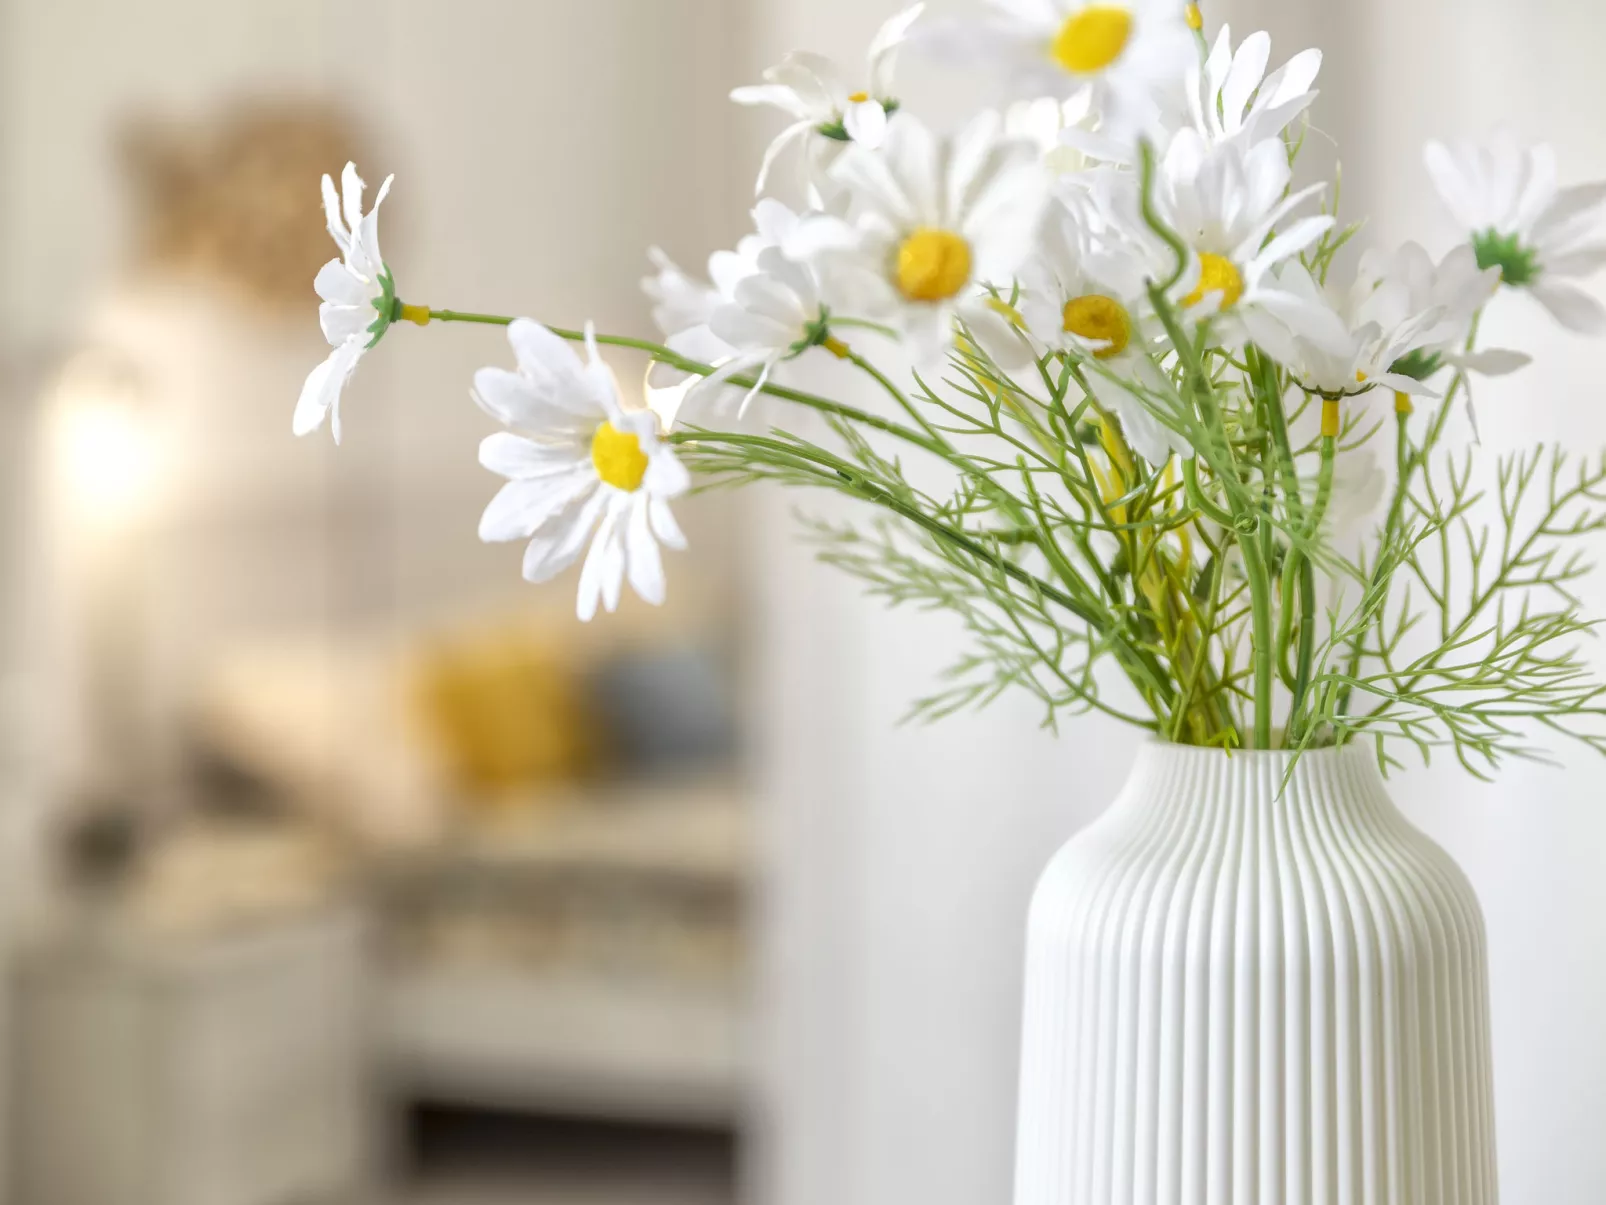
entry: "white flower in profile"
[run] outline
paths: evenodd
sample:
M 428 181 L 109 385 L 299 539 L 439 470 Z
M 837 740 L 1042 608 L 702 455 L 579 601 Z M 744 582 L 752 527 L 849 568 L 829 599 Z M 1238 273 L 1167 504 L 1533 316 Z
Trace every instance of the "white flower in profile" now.
M 1069 352 L 1092 361 L 1083 374 L 1098 403 L 1117 413 L 1131 448 L 1153 465 L 1164 465 L 1173 453 L 1185 458 L 1194 453 L 1188 439 L 1155 412 L 1173 392 L 1165 375 L 1147 353 L 1155 336 L 1153 312 L 1145 293 L 1145 282 L 1154 274 L 1137 247 L 1127 244 L 1113 231 L 1095 242 L 1078 207 L 1051 206 L 1040 250 L 1020 273 L 1019 314 L 1034 343 L 1049 350 Z
M 1317 98 L 1313 86 L 1323 60 L 1319 49 L 1306 49 L 1267 77 L 1265 71 L 1270 57 L 1271 39 L 1263 30 L 1250 34 L 1234 52 L 1229 27 L 1223 25 L 1205 62 L 1191 66 L 1187 76 L 1188 105 L 1194 126 L 1210 144 L 1236 138 L 1249 145 L 1277 137 Z
M 1327 215 L 1294 216 L 1296 210 L 1323 189 L 1321 183 L 1293 192 L 1287 150 L 1279 138 L 1248 145 L 1234 139 L 1211 146 L 1197 130 L 1179 130 L 1158 167 L 1154 200 L 1160 215 L 1186 244 L 1191 258 L 1171 295 L 1192 322 L 1210 321 L 1212 338 L 1229 348 L 1255 341 L 1281 361 L 1292 355 L 1291 334 L 1341 356 L 1350 346 L 1350 333 L 1328 304 L 1280 286 L 1274 269 L 1312 247 L 1334 223 Z M 1140 215 L 1136 177 L 1128 177 L 1118 192 L 1120 219 L 1133 239 L 1159 245 Z
M 978 20 L 956 20 L 933 26 L 926 40 L 948 57 L 985 66 L 1016 98 L 1067 97 L 1091 88 L 1107 134 L 1120 130 L 1125 135 L 1155 129 L 1162 115 L 1180 103 L 1180 84 L 1188 67 L 1197 57 L 1195 38 L 1188 25 L 1183 4 L 1173 0 L 988 0 L 991 13 Z
M 1427 143 L 1423 159 L 1436 188 L 1452 215 L 1469 235 L 1481 268 L 1499 267 L 1504 284 L 1527 291 L 1565 327 L 1583 334 L 1606 330 L 1606 306 L 1573 282 L 1592 276 L 1606 265 L 1606 181 L 1558 188 L 1555 155 L 1548 145 L 1522 146 L 1508 130 L 1498 131 L 1487 143 Z
M 689 488 L 689 475 L 660 434 L 658 417 L 649 410 L 627 412 L 621 407 L 613 374 L 599 356 L 591 327 L 587 328 L 587 359 L 583 362 L 570 344 L 537 322 L 519 318 L 507 328 L 518 369 L 482 368 L 474 377 L 474 399 L 489 414 L 515 430 L 492 434 L 481 444 L 480 463 L 508 480 L 488 506 L 479 525 L 482 541 L 528 540 L 522 575 L 531 582 L 545 582 L 570 567 L 591 540 L 579 584 L 577 612 L 583 622 L 593 617 L 600 602 L 609 612 L 616 610 L 625 578 L 641 599 L 657 606 L 666 596 L 659 544 L 682 549 L 686 543 L 667 502 Z
M 327 416 L 336 445 L 341 440 L 340 396 L 365 352 L 381 338 L 393 318 L 394 284 L 383 261 L 378 238 L 378 211 L 389 190 L 394 176 L 386 177 L 370 210 L 365 216 L 362 207 L 364 184 L 349 161 L 343 172 L 340 195 L 329 174 L 322 177 L 322 193 L 328 229 L 341 254 L 321 267 L 313 284 L 322 301 L 319 312 L 322 330 L 333 351 L 306 379 L 293 416 L 293 431 L 298 437 L 319 429 Z
M 735 88 L 730 98 L 741 105 L 777 107 L 795 119 L 766 149 L 755 190 L 762 193 L 778 156 L 794 143 L 821 140 L 839 145 L 853 143 L 874 149 L 881 145 L 889 117 L 899 106 L 893 90 L 896 54 L 925 8 L 919 2 L 886 21 L 875 36 L 869 50 L 868 87 L 856 91 L 844 82 L 836 65 L 824 57 L 806 52 L 793 52 L 764 72 L 765 84 Z
M 950 140 L 938 137 L 911 115 L 899 114 L 890 122 L 882 151 L 850 146 L 831 170 L 852 201 L 853 223 L 828 215 L 813 215 L 799 230 L 795 243 L 816 260 L 826 294 L 850 316 L 883 321 L 901 334 L 918 364 L 929 365 L 953 344 L 955 319 L 989 309 L 985 283 L 1007 287 L 1032 251 L 1047 195 L 1046 180 L 1031 142 L 1002 139 L 998 113 L 982 113 Z

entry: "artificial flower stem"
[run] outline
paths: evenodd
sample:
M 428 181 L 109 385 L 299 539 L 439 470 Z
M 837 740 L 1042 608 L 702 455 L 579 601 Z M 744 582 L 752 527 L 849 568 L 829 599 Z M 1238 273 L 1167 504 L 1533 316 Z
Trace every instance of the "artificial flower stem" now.
M 818 477 L 820 468 L 830 471 L 823 476 L 838 487 L 845 485 L 855 495 L 882 506 L 965 551 L 1065 608 L 1111 642 L 1118 655 L 1130 662 L 1129 671 L 1142 694 L 1145 687 L 1163 701 L 1171 696 L 1163 669 L 1140 650 L 1132 647 L 1120 632 L 1112 630 L 1112 619 L 1093 603 L 1072 596 L 985 547 L 972 536 L 933 519 L 865 479 L 855 466 L 817 448 L 804 448 L 762 436 L 708 431 L 671 433 L 669 441 L 676 444 L 716 444 L 760 448 L 786 457 L 795 467 L 804 466 Z M 1163 720 L 1164 714 L 1155 703 L 1156 715 Z M 1146 725 L 1158 730 L 1158 722 Z M 1079 593 L 1090 593 L 1082 586 Z
M 856 423 L 860 423 L 921 447 L 933 454 L 947 458 L 941 443 L 920 432 L 862 410 L 813 394 L 766 382 L 761 389 L 765 394 L 806 406 Z M 702 376 L 712 375 L 716 370 L 713 366 L 687 358 L 660 344 L 644 340 L 598 333 L 594 337 L 598 344 L 640 351 L 673 369 Z M 421 310 L 433 321 L 509 326 L 515 319 L 510 316 L 432 309 L 428 307 L 407 307 Z M 587 336 L 584 331 L 552 326 L 548 328 L 556 335 L 572 342 L 583 342 Z M 734 376 L 729 382 L 733 387 L 752 388 L 756 381 L 746 376 Z
M 418 323 L 422 325 L 430 321 L 469 323 L 506 326 L 510 325 L 514 318 L 507 316 L 433 309 L 427 306 L 415 307 L 403 305 L 398 303 L 402 310 L 413 309 L 423 310 L 424 322 Z
M 946 445 L 947 441 L 942 437 L 902 390 L 884 373 L 866 358 L 849 348 L 844 348 L 846 354 L 840 356 L 873 380 L 886 392 L 933 441 Z
M 1416 471 L 1425 464 L 1443 433 L 1450 412 L 1459 393 L 1470 386 L 1465 368 L 1457 370 L 1425 434 L 1420 448 L 1412 450 L 1407 429 L 1412 412 L 1396 407 L 1396 480 L 1379 547 L 1389 548 L 1398 532 L 1410 487 Z M 1358 636 L 1351 646 L 1347 669 L 1347 680 L 1338 693 L 1335 715 L 1346 715 L 1363 656 L 1363 640 Z M 1469 354 L 1475 349 L 1483 311 L 1479 310 L 1473 317 L 1464 347 Z M 1380 557 L 1368 582 L 1368 591 L 1375 591 L 1381 586 L 1386 562 Z
M 1288 735 L 1290 743 L 1298 739 L 1302 720 L 1302 706 L 1309 687 L 1314 661 L 1315 613 L 1316 608 L 1314 568 L 1309 556 L 1299 549 L 1291 548 L 1288 555 L 1291 561 L 1297 556 L 1299 568 L 1300 622 L 1298 650 L 1289 716 Z M 1334 477 L 1337 436 L 1324 434 L 1321 441 L 1317 495 L 1307 522 L 1301 529 L 1302 540 L 1307 543 L 1317 538 L 1330 503 Z M 1291 580 L 1285 565 L 1284 587 L 1285 592 Z
M 1253 717 L 1256 749 L 1264 750 L 1272 748 L 1272 706 L 1275 643 L 1269 570 L 1255 534 L 1239 531 L 1238 540 L 1251 599 L 1251 647 L 1254 665 L 1254 708 Z

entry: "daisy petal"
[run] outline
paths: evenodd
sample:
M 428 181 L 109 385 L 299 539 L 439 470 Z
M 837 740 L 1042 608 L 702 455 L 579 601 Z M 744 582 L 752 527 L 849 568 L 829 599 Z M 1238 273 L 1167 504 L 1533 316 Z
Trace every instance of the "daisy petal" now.
M 667 501 L 656 496 L 648 499 L 648 508 L 653 532 L 658 541 L 664 546 L 677 550 L 684 550 L 687 546 L 686 538 L 674 517 Z
M 540 532 L 532 538 L 526 549 L 522 566 L 524 580 L 537 584 L 547 581 L 568 569 L 578 557 L 607 502 L 607 494 L 599 489 L 589 496 L 580 510 L 570 517 L 562 532 L 549 535 Z
M 1542 279 L 1529 290 L 1562 326 L 1577 333 L 1592 334 L 1606 330 L 1606 307 L 1597 299 L 1579 288 Z
M 495 495 L 483 514 L 479 526 L 479 537 L 483 542 L 490 543 L 530 538 L 538 529 L 558 515 L 587 491 L 596 488 L 596 477 L 590 472 L 575 471 L 565 475 L 538 479 L 509 481 Z
M 637 498 L 632 501 L 624 533 L 627 572 L 632 589 L 644 601 L 655 606 L 663 604 L 666 590 L 661 554 L 651 532 L 647 499 Z

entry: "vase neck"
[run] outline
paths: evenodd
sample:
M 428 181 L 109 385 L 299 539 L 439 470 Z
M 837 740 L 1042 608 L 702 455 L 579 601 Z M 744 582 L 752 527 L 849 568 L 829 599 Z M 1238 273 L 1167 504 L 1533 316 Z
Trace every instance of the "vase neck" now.
M 1225 753 L 1219 750 L 1152 742 L 1141 750 L 1120 799 L 1124 805 L 1141 809 L 1264 808 L 1372 814 L 1394 812 L 1371 750 L 1357 745 L 1308 751 L 1298 757 L 1287 751 Z

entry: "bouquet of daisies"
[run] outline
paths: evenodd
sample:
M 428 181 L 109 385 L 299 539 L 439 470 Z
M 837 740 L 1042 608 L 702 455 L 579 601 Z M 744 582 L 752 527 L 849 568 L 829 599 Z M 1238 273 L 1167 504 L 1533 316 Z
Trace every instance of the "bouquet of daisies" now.
M 972 644 L 917 714 L 934 717 L 987 702 L 1010 686 L 1032 692 L 1048 716 L 1098 710 L 1181 744 L 1300 749 L 1365 737 L 1452 749 L 1481 772 L 1547 727 L 1605 749 L 1602 694 L 1579 648 L 1589 629 L 1571 588 L 1589 566 L 1568 545 L 1606 525 L 1606 464 L 1541 448 L 1480 462 L 1475 438 L 1449 448 L 1450 416 L 1470 413 L 1477 378 L 1522 369 L 1526 355 L 1481 345 L 1478 319 L 1498 289 L 1523 290 L 1571 330 L 1600 331 L 1606 311 L 1575 282 L 1606 263 L 1606 183 L 1559 188 L 1552 152 L 1499 136 L 1485 145 L 1428 145 L 1425 169 L 1467 238 L 1441 259 L 1413 243 L 1358 252 L 1358 226 L 1340 221 L 1336 185 L 1294 183 L 1321 55 L 1310 49 L 1271 71 L 1267 35 L 1204 37 L 1199 9 L 1176 0 L 992 0 L 988 18 L 970 23 L 926 20 L 918 5 L 884 25 L 858 78 L 816 55 L 795 52 L 733 98 L 791 118 L 763 159 L 753 231 L 695 276 L 655 251 L 648 291 L 661 337 L 642 339 L 403 303 L 379 247 L 377 216 L 389 179 L 368 211 L 355 169 L 322 184 L 330 231 L 341 252 L 315 279 L 331 356 L 309 376 L 294 417 L 298 434 L 329 424 L 338 441 L 340 392 L 395 321 L 505 324 L 513 363 L 475 374 L 473 399 L 505 428 L 481 444 L 481 464 L 506 480 L 481 519 L 481 539 L 524 542 L 523 576 L 542 583 L 577 564 L 579 617 L 618 606 L 624 583 L 650 604 L 665 597 L 662 549 L 685 545 L 669 505 L 694 483 L 777 482 L 843 494 L 862 504 L 860 520 L 810 524 L 824 560 L 857 575 L 887 601 L 957 614 Z M 897 101 L 893 67 L 911 49 L 979 64 L 1020 102 L 940 134 Z M 602 348 L 646 352 L 659 385 L 648 408 L 626 404 Z M 798 208 L 764 194 L 774 165 L 786 158 L 804 181 Z M 800 364 L 834 361 L 844 397 L 804 390 Z

